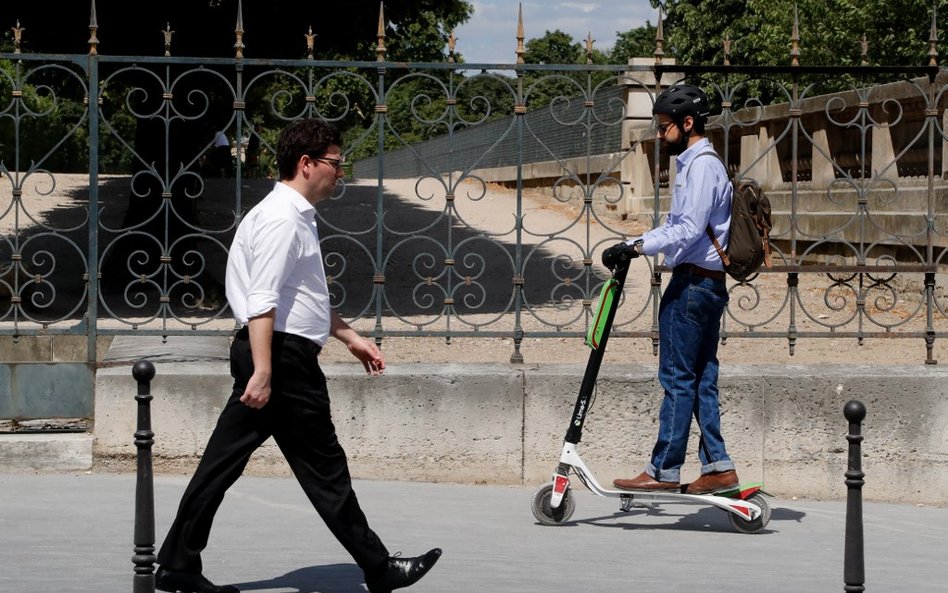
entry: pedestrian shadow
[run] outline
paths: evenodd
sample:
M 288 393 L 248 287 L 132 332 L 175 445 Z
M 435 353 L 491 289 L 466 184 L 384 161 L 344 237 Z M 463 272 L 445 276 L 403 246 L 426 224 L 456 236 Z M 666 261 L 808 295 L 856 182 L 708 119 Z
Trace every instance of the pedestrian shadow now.
M 294 570 L 283 575 L 270 579 L 238 583 L 233 584 L 242 591 L 263 590 L 277 590 L 295 593 L 365 593 L 363 571 L 354 564 L 330 564 L 332 565 L 311 566 Z

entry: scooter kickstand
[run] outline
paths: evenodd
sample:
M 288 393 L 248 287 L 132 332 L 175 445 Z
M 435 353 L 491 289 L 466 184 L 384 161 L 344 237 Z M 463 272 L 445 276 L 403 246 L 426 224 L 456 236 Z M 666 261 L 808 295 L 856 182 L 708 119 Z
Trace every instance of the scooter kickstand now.
M 634 499 L 634 495 L 630 494 L 622 494 L 620 497 L 620 510 L 623 512 L 629 512 L 633 509 L 638 508 L 649 508 L 655 505 L 652 503 L 639 501 Z

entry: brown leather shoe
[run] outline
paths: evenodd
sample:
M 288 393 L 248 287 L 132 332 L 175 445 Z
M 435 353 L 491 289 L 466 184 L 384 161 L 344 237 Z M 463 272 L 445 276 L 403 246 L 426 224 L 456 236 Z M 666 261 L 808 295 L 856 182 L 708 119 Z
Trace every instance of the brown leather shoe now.
M 642 472 L 639 476 L 631 479 L 615 479 L 613 482 L 614 486 L 622 490 L 645 491 L 653 491 L 678 490 L 680 486 L 678 482 L 661 482 L 657 481 L 646 473 Z
M 690 494 L 707 494 L 735 489 L 739 487 L 739 480 L 735 470 L 729 470 L 728 471 L 707 473 L 702 475 L 693 482 L 686 486 L 685 493 Z

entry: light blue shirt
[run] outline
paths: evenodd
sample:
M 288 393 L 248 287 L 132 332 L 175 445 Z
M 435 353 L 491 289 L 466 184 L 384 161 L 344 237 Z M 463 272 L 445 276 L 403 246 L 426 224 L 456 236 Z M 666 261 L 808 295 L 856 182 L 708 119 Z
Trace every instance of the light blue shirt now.
M 732 193 L 732 186 L 728 175 L 720 161 L 712 155 L 697 156 L 714 150 L 708 139 L 704 138 L 682 152 L 676 159 L 676 173 L 670 210 L 662 225 L 643 234 L 642 252 L 647 255 L 664 254 L 664 265 L 671 268 L 687 262 L 711 270 L 723 270 L 723 264 L 705 229 L 709 224 L 723 249 L 727 245 Z

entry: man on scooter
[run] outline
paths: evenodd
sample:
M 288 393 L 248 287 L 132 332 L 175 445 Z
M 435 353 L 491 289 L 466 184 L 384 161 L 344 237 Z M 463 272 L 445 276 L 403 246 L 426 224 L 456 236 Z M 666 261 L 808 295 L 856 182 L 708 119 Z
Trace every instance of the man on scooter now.
M 661 298 L 659 317 L 660 343 L 658 376 L 665 393 L 659 414 L 659 432 L 650 460 L 643 472 L 634 478 L 613 480 L 618 489 L 637 491 L 680 491 L 680 467 L 685 460 L 692 415 L 697 420 L 701 434 L 698 452 L 702 475 L 683 490 L 690 494 L 707 494 L 736 488 L 739 482 L 734 463 L 727 454 L 720 427 L 717 350 L 721 317 L 728 301 L 722 262 L 705 230 L 709 225 L 722 247 L 727 245 L 732 188 L 728 173 L 718 158 L 712 158 L 714 150 L 704 131 L 709 110 L 707 96 L 700 88 L 689 85 L 675 85 L 664 90 L 655 101 L 653 113 L 657 118 L 657 137 L 672 156 L 676 155 L 676 173 L 670 210 L 664 223 L 636 238 L 617 244 L 603 251 L 602 262 L 611 270 L 618 262 L 643 255 L 664 254 L 664 264 L 672 269 L 672 276 Z

